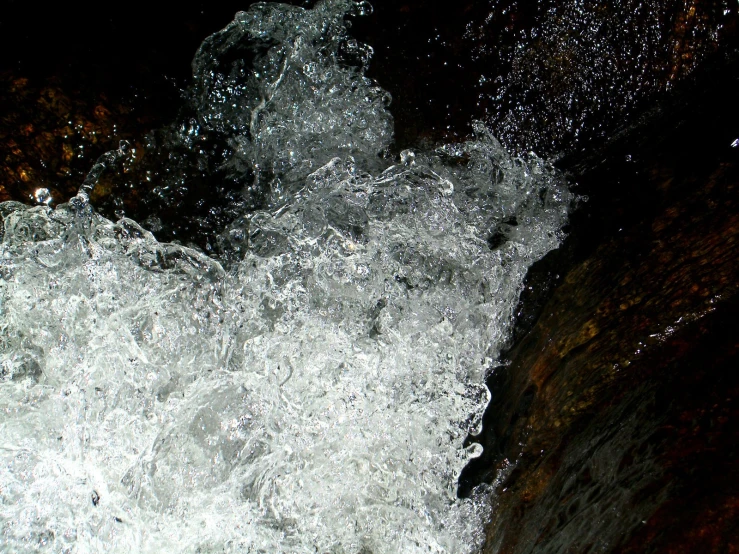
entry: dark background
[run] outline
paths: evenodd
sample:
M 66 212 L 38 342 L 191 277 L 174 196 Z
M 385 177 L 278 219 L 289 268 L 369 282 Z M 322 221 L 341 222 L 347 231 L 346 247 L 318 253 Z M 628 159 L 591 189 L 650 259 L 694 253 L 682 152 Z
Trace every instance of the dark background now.
M 186 84 L 191 74 L 190 63 L 198 47 L 204 38 L 228 24 L 238 10 L 247 9 L 252 2 L 234 1 L 170 3 L 166 2 L 58 2 L 40 3 L 16 0 L 3 0 L 0 18 L 0 71 L 40 81 L 55 78 L 74 88 L 79 89 L 95 89 L 130 102 L 140 97 L 169 114 L 176 107 L 170 102 Z

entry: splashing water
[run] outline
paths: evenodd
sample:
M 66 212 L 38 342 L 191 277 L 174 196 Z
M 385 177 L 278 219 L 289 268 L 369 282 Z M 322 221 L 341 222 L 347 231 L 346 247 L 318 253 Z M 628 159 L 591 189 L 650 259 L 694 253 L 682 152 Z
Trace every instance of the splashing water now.
M 244 195 L 264 195 L 263 210 L 243 212 L 217 240 L 223 254 L 220 262 L 190 248 L 161 242 L 130 218 L 112 222 L 97 214 L 85 200 L 95 182 L 88 180 L 77 198 L 56 208 L 1 203 L 0 290 L 0 522 L 5 552 L 306 552 L 358 553 L 471 552 L 480 546 L 488 504 L 484 493 L 464 501 L 455 497 L 456 478 L 476 448 L 462 449 L 464 437 L 477 428 L 488 397 L 483 378 L 508 336 L 513 310 L 528 266 L 558 244 L 572 196 L 551 168 L 540 159 L 511 158 L 480 124 L 476 140 L 427 152 L 404 152 L 395 164 L 383 157 L 393 137 L 387 95 L 362 75 L 371 51 L 347 38 L 345 16 L 368 10 L 367 4 L 333 0 L 309 9 L 259 3 L 204 43 L 194 62 L 198 126 L 223 135 L 233 147 L 222 163 L 253 178 Z M 183 144 L 198 132 L 191 128 L 182 134 Z M 109 154 L 108 167 L 126 152 Z

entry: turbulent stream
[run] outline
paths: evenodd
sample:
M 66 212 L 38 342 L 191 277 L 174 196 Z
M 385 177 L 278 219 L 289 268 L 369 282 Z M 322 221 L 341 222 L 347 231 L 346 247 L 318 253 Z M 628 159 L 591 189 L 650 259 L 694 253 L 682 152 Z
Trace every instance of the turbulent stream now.
M 2 552 L 171 552 L 358 553 L 473 552 L 480 546 L 491 499 L 483 489 L 470 499 L 457 499 L 456 482 L 461 469 L 480 447 L 462 448 L 466 436 L 477 431 L 489 394 L 483 382 L 509 335 L 514 308 L 528 267 L 558 245 L 573 195 L 547 163 L 533 156 L 515 159 L 478 123 L 475 140 L 391 156 L 392 120 L 387 109 L 390 96 L 363 75 L 372 50 L 350 38 L 347 18 L 370 9 L 366 3 L 332 0 L 310 9 L 259 3 L 203 43 L 194 61 L 193 99 L 198 119 L 178 132 L 181 144 L 197 150 L 199 133 L 219 133 L 231 146 L 221 162 L 229 171 L 248 177 L 244 198 L 261 198 L 258 209 L 244 208 L 219 237 L 211 237 L 217 255 L 158 240 L 133 219 L 108 220 L 96 212 L 87 197 L 100 171 L 114 171 L 126 148 L 102 158 L 75 199 L 58 206 L 0 203 L 0 523 Z

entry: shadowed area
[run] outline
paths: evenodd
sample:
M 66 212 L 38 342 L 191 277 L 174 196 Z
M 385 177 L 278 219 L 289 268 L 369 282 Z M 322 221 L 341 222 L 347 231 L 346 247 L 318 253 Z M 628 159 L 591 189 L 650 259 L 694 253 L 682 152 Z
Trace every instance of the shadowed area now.
M 563 248 L 530 272 L 519 318 L 518 339 L 488 383 L 494 395 L 485 417 L 485 454 L 469 465 L 460 482 L 462 494 L 478 480 L 498 480 L 496 502 L 485 552 L 728 552 L 738 539 L 736 504 L 739 493 L 737 380 L 738 345 L 734 322 L 738 314 L 739 250 L 739 153 L 730 139 L 739 121 L 734 104 L 737 88 L 737 57 L 730 55 L 694 81 L 657 117 L 613 143 L 603 161 L 569 159 L 584 189 L 593 195 L 587 214 L 573 217 L 572 234 Z M 650 198 L 646 205 L 630 208 L 638 197 Z M 554 288 L 542 303 L 542 283 Z M 711 90 L 713 103 L 703 102 L 705 91 Z M 608 196 L 603 190 L 626 189 Z

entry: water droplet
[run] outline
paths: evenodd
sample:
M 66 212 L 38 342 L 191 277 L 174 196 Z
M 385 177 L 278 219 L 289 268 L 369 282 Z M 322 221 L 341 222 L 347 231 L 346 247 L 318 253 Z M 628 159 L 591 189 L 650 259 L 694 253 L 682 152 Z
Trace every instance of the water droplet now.
M 403 165 L 411 165 L 415 163 L 415 154 L 412 150 L 408 149 L 401 152 L 400 155 L 400 160 Z
M 35 201 L 39 204 L 46 205 L 50 205 L 53 201 L 50 191 L 46 188 L 38 188 L 34 194 Z
M 374 9 L 370 2 L 364 0 L 362 1 L 354 3 L 352 11 L 352 15 L 361 16 L 365 16 L 373 14 Z

